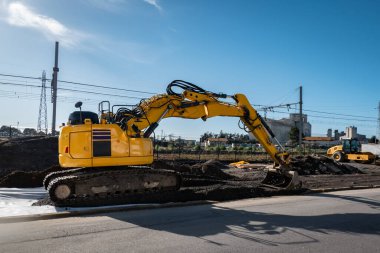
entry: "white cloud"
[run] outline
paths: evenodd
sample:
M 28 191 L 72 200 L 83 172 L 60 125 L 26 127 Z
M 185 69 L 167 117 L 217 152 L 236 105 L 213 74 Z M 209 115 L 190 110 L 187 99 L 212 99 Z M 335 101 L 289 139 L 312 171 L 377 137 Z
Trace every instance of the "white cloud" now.
M 70 29 L 55 19 L 47 16 L 41 15 L 36 13 L 32 10 L 22 3 L 18 2 L 14 2 L 7 5 L 6 8 L 7 15 L 6 20 L 8 24 L 21 27 L 30 28 L 36 30 L 40 32 L 49 39 L 54 41 L 55 40 L 59 41 L 64 46 L 68 47 L 72 47 L 78 45 L 85 36 L 83 33 Z
M 125 62 L 130 62 L 142 64 L 151 64 L 168 51 L 168 49 L 162 49 L 154 44 L 150 44 L 127 41 L 120 41 L 114 38 L 110 38 L 99 35 L 95 35 L 69 28 L 57 20 L 51 17 L 37 13 L 36 11 L 21 2 L 11 2 L 4 0 L 0 0 L 0 21 L 4 21 L 12 26 L 32 29 L 42 34 L 51 41 L 59 41 L 61 45 L 70 48 L 74 48 L 93 55 L 101 54 L 100 52 L 106 53 L 106 55 L 121 59 Z M 122 3 L 124 0 L 105 0 L 109 3 Z M 97 1 L 101 2 L 101 0 L 93 0 L 93 3 Z
M 158 0 L 143 0 L 146 2 L 151 5 L 152 5 L 158 9 L 160 11 L 162 11 L 162 7 L 158 4 Z

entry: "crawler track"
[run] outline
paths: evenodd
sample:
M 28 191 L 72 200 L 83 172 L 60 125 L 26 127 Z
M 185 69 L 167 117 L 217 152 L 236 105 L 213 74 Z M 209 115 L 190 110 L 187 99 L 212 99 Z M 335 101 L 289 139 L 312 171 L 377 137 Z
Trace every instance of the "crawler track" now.
M 163 170 L 154 170 L 146 167 L 142 168 L 137 168 L 131 167 L 131 168 L 115 170 L 105 169 L 91 169 L 87 170 L 83 169 L 75 169 L 66 171 L 62 173 L 55 173 L 50 179 L 47 188 L 50 199 L 54 202 L 56 206 L 91 206 L 100 205 L 119 204 L 131 202 L 136 199 L 143 198 L 145 195 L 169 192 L 178 190 L 181 184 L 181 176 L 177 173 L 173 171 Z M 71 189 L 68 197 L 63 199 L 58 198 L 56 193 L 57 187 L 64 185 Z

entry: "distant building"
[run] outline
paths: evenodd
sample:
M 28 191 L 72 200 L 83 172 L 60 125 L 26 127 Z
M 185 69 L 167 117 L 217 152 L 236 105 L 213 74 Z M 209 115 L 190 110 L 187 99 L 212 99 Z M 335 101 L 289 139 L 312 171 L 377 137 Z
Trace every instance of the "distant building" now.
M 346 127 L 345 137 L 344 135 L 344 137 L 348 139 L 356 138 L 357 136 L 357 127 L 353 126 L 349 126 L 351 127 Z
M 339 140 L 340 138 L 341 137 L 345 135 L 346 134 L 342 131 L 343 132 L 339 132 L 336 128 L 336 130 L 334 130 L 334 138 L 335 140 Z
M 332 129 L 328 129 L 327 132 L 327 137 L 332 138 Z
M 300 121 L 300 119 L 299 114 L 295 113 L 291 113 L 288 118 L 283 118 L 278 120 L 272 119 L 267 119 L 266 121 L 268 125 L 271 129 L 280 143 L 285 143 L 289 141 L 290 140 L 289 135 L 290 131 L 292 127 L 299 127 Z M 303 125 L 303 134 L 306 138 L 307 137 L 311 136 L 311 125 L 307 120 L 307 115 L 303 113 L 302 117 Z
M 366 135 L 364 135 L 358 134 L 357 129 L 357 127 L 353 126 L 348 126 L 350 127 L 346 127 L 346 131 L 344 135 L 339 137 L 341 138 L 339 139 L 357 139 L 362 142 L 366 143 L 367 141 Z
M 209 138 L 204 142 L 204 146 L 206 147 L 215 146 L 227 146 L 228 142 L 228 139 L 226 138 Z
M 335 139 L 331 137 L 315 137 L 311 136 L 313 137 L 304 137 L 303 140 L 304 143 L 311 146 L 328 147 L 341 144 L 340 143 L 340 141 Z
M 181 139 L 182 143 L 187 146 L 192 146 L 196 145 L 197 141 L 195 140 L 191 140 Z

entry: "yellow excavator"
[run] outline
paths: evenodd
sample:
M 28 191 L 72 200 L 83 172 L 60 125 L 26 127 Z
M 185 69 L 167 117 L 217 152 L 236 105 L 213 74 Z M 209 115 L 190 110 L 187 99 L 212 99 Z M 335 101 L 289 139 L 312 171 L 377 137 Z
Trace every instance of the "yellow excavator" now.
M 121 106 L 110 107 L 110 103 L 106 101 L 99 103 L 99 114 L 81 110 L 81 103 L 77 102 L 76 107 L 80 109 L 70 114 L 68 124 L 60 128 L 59 143 L 59 162 L 62 170 L 48 174 L 44 180 L 44 185 L 48 192 L 51 200 L 59 205 L 85 204 L 91 202 L 101 203 L 114 199 L 125 199 L 134 194 L 140 194 L 178 190 L 181 185 L 181 176 L 177 172 L 169 170 L 152 169 L 149 165 L 153 164 L 153 145 L 151 136 L 161 120 L 170 117 L 205 120 L 208 118 L 217 116 L 238 117 L 243 124 L 242 128 L 253 134 L 274 161 L 274 166 L 267 171 L 267 175 L 262 183 L 276 187 L 289 189 L 299 187 L 298 174 L 289 167 L 290 155 L 280 146 L 282 150 L 278 150 L 271 139 L 277 140 L 273 133 L 262 118 L 252 106 L 244 94 L 236 94 L 231 96 L 207 91 L 191 83 L 179 80 L 175 80 L 168 85 L 166 94 L 156 95 L 148 99 L 143 100 L 137 105 L 132 108 Z M 233 103 L 221 101 L 224 99 L 233 99 Z

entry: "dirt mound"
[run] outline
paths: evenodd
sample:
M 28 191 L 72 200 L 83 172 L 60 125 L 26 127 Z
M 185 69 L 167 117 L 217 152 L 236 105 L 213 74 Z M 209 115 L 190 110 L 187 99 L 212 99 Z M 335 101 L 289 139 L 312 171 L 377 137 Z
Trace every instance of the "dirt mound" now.
M 60 170 L 62 168 L 59 166 L 53 166 L 43 171 L 26 171 L 28 172 L 22 171 L 15 171 L 11 172 L 0 179 L 0 187 L 11 187 L 22 188 L 41 187 L 44 178 L 48 173 Z
M 298 156 L 292 158 L 291 162 L 291 166 L 293 170 L 297 171 L 301 175 L 308 175 L 331 174 L 337 174 L 335 175 L 344 174 L 353 174 L 362 173 L 360 170 L 350 165 L 346 164 L 339 163 L 327 157 L 323 156 Z
M 207 176 L 215 177 L 221 179 L 226 179 L 224 180 L 235 178 L 222 170 L 227 169 L 230 167 L 216 160 L 210 160 L 208 161 L 203 163 L 199 163 L 191 166 L 191 169 L 192 173 L 199 175 L 199 174 Z
M 24 138 L 17 138 L 6 141 L 1 143 L 0 148 L 0 171 L 4 172 L 5 171 L 13 171 L 17 170 L 26 171 L 37 171 L 44 170 L 55 164 L 58 164 L 58 137 L 26 137 Z
M 160 169 L 173 170 L 178 172 L 182 174 L 190 174 L 194 175 L 212 177 L 225 180 L 236 178 L 230 175 L 223 171 L 224 170 L 229 168 L 228 166 L 217 160 L 211 160 L 204 162 L 196 163 L 192 165 L 180 162 L 174 161 L 170 162 L 159 160 L 153 163 L 152 167 L 155 169 Z
M 169 161 L 157 160 L 155 161 L 154 161 L 151 167 L 154 169 L 171 170 L 178 171 L 176 172 L 183 173 L 191 173 L 191 169 L 190 165 L 186 164 L 183 164 L 175 161 L 167 162 Z

